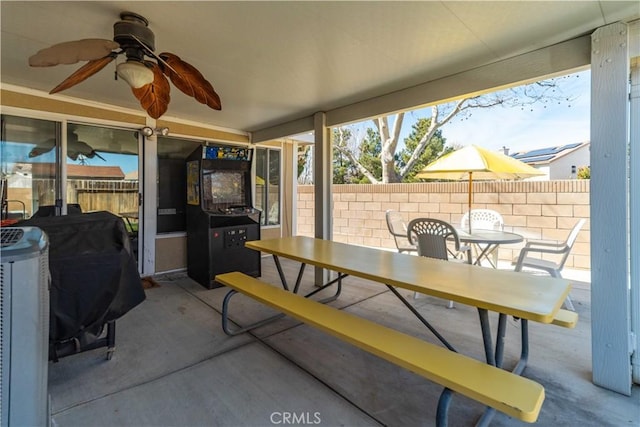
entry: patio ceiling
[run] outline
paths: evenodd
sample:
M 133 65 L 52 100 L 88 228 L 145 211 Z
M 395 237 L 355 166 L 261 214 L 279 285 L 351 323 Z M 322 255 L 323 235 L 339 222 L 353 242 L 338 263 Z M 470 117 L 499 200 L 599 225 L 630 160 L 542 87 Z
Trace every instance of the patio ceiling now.
M 173 2 L 119 2 L 115 1 L 59 2 L 1 1 L 1 80 L 4 88 L 9 84 L 47 92 L 78 68 L 80 64 L 30 69 L 26 59 L 38 50 L 60 42 L 88 38 L 112 38 L 112 26 L 124 9 L 146 16 L 156 37 L 156 52 L 173 52 L 198 68 L 221 96 L 223 109 L 215 112 L 172 87 L 169 109 L 163 119 L 176 118 L 250 132 L 257 131 L 308 116 L 318 111 L 328 111 L 455 74 L 591 33 L 595 28 L 617 21 L 628 22 L 639 17 L 638 1 L 468 2 Z M 58 98 L 73 97 L 142 111 L 126 83 L 113 79 L 114 66 L 110 65 L 81 84 L 54 96 Z

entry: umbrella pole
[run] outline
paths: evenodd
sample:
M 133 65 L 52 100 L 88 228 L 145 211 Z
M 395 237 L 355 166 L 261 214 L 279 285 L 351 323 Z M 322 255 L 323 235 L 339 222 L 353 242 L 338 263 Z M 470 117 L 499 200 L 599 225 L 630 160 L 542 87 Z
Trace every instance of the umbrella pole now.
M 472 197 L 472 184 L 473 180 L 472 176 L 473 172 L 469 172 L 469 177 L 468 198 L 468 208 L 469 222 L 468 220 L 469 234 L 473 233 L 472 232 L 472 227 L 471 223 L 472 223 L 471 217 Z

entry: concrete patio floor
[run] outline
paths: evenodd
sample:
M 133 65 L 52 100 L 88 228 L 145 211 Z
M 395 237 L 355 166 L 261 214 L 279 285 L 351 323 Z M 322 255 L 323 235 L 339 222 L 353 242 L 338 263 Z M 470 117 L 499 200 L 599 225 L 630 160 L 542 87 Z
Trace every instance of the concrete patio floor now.
M 436 406 L 442 388 L 409 372 L 289 318 L 284 318 L 251 332 L 231 338 L 222 332 L 220 314 L 225 288 L 207 290 L 187 277 L 186 273 L 173 273 L 154 277 L 160 286 L 146 290 L 147 300 L 117 321 L 116 350 L 112 360 L 106 361 L 104 348 L 69 356 L 49 366 L 49 385 L 54 423 L 59 426 L 254 426 L 311 424 L 329 426 L 434 426 Z M 546 398 L 537 424 L 543 426 L 640 426 L 640 387 L 634 387 L 632 396 L 628 397 L 597 387 L 591 382 L 590 295 L 588 283 L 575 282 L 572 297 L 581 320 L 575 330 L 530 323 L 530 358 L 524 375 L 541 383 L 546 389 Z M 434 338 L 383 285 L 347 277 L 341 297 L 331 305 L 434 342 Z M 482 360 L 483 352 L 477 310 L 457 303 L 455 309 L 446 309 L 446 301 L 424 296 L 414 299 L 411 293 L 403 292 L 460 352 Z M 231 301 L 232 320 L 242 324 L 262 318 L 274 312 L 238 294 Z M 455 395 L 450 412 L 450 426 L 472 425 L 483 410 L 480 404 Z M 512 366 L 519 354 L 519 322 L 508 319 L 505 365 Z M 272 258 L 262 258 L 262 280 L 275 284 L 279 281 Z M 526 425 L 498 413 L 492 422 L 494 426 Z M 298 265 L 283 259 L 283 265 L 290 281 L 295 280 Z M 303 285 L 311 289 L 313 269 L 307 268 Z

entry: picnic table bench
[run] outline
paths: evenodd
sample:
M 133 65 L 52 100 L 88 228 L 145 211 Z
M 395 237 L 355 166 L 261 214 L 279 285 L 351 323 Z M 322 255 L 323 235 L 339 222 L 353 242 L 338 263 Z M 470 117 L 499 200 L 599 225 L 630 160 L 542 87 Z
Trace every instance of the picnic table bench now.
M 232 272 L 215 276 L 217 281 L 232 289 L 284 313 L 296 319 L 410 371 L 444 387 L 520 420 L 531 423 L 536 421 L 545 397 L 543 386 L 532 380 L 390 328 L 330 306 L 273 286 L 240 272 Z M 447 416 L 451 395 L 446 391 L 441 396 L 437 412 L 437 426 L 447 425 Z

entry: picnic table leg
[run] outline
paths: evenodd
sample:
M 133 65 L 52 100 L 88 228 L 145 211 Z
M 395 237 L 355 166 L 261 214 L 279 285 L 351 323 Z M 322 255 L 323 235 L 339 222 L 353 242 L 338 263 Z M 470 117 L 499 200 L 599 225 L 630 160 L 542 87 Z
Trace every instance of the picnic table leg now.
M 501 364 L 502 360 L 502 356 L 504 344 L 504 325 L 506 322 L 499 321 L 497 338 L 496 339 L 496 351 L 494 352 L 492 343 L 491 330 L 488 314 L 488 310 L 480 308 L 478 309 L 485 351 L 485 356 L 487 364 L 496 366 L 497 359 L 496 353 L 500 353 L 499 360 Z M 487 407 L 482 415 L 477 422 L 475 426 L 487 426 L 490 422 L 495 414 L 495 408 Z M 502 336 L 500 331 L 502 325 Z
M 507 314 L 499 313 L 498 326 L 495 351 L 492 350 L 491 331 L 487 310 L 478 308 L 487 362 L 489 364 L 502 368 L 504 352 L 504 343 L 506 332 L 506 324 Z M 521 323 L 521 350 L 520 359 L 512 371 L 515 375 L 521 375 L 525 368 L 528 360 L 529 347 L 528 344 L 528 319 L 519 319 Z M 496 412 L 494 408 L 487 407 L 482 415 L 477 422 L 475 426 L 488 426 Z
M 289 290 L 285 275 L 284 275 L 279 258 L 278 256 L 274 254 L 273 257 L 274 261 L 284 289 L 288 291 Z
M 305 295 L 306 299 L 307 298 L 314 295 L 319 292 L 320 292 L 328 287 L 333 285 L 337 283 L 337 288 L 335 294 L 318 301 L 324 303 L 333 301 L 338 298 L 341 292 L 342 286 L 342 279 L 348 277 L 348 274 L 338 273 L 338 277 L 324 284 L 313 291 Z
M 294 288 L 294 293 L 297 293 L 299 289 L 299 285 L 300 286 L 306 265 L 306 263 L 302 263 L 300 267 Z
M 528 319 L 520 319 L 521 327 L 521 353 L 520 358 L 513 371 L 513 373 L 520 375 L 526 367 L 528 360 L 529 351 L 528 338 Z
M 232 329 L 229 325 L 229 320 L 228 316 L 229 308 L 229 303 L 231 299 L 238 292 L 234 290 L 230 290 L 225 296 L 223 300 L 222 313 L 222 328 L 226 335 L 234 336 L 268 324 L 285 316 L 283 312 L 237 329 Z M 326 303 L 336 300 L 340 294 L 342 289 L 342 279 L 349 276 L 340 272 L 337 278 L 330 281 L 304 296 L 308 298 L 325 289 L 337 283 L 337 288 L 334 294 L 317 302 Z M 283 289 L 289 291 L 288 284 L 277 255 L 273 255 L 274 260 L 282 283 Z M 302 279 L 306 264 L 302 263 L 298 273 L 293 293 L 297 293 Z
M 222 313 L 222 328 L 225 333 L 230 336 L 234 336 L 246 332 L 250 330 L 267 324 L 281 318 L 285 316 L 283 312 L 265 319 L 243 327 L 234 330 L 229 327 L 228 320 L 228 305 L 230 300 L 232 296 L 238 293 L 238 292 L 234 290 L 230 290 L 224 298 L 223 302 Z
M 446 427 L 448 423 L 448 412 L 452 398 L 453 393 L 449 388 L 445 388 L 441 394 L 438 403 L 436 417 L 436 427 Z
M 491 331 L 487 309 L 478 308 L 478 310 L 481 328 L 485 353 L 486 363 L 493 366 L 496 366 L 495 354 L 493 350 Z
M 492 350 L 492 343 L 491 330 L 488 317 L 488 310 L 479 308 L 480 321 L 481 325 L 487 363 L 498 367 L 502 368 L 504 351 L 504 344 L 506 333 L 506 323 L 507 315 L 500 313 L 499 317 L 495 351 Z M 528 336 L 528 319 L 518 319 L 521 324 L 521 351 L 519 360 L 514 368 L 512 372 L 519 375 L 523 372 L 527 364 L 529 351 Z
M 415 309 L 393 286 L 386 284 L 386 285 L 407 308 L 440 340 L 440 342 L 444 345 L 451 351 L 457 352 L 454 347 L 450 345 L 446 339 Z
M 481 417 L 480 417 L 476 423 L 476 427 L 488 426 L 490 423 L 495 414 L 496 410 L 494 408 L 488 407 L 485 410 L 485 411 Z
M 496 366 L 498 367 L 502 367 L 504 352 L 504 344 L 506 328 L 506 322 L 507 316 L 501 313 L 500 312 L 499 318 L 497 334 L 496 341 L 496 346 L 494 354 Z
M 334 301 L 340 295 L 342 287 L 342 279 L 349 276 L 342 273 L 338 273 L 338 277 L 320 286 L 315 290 L 304 296 L 309 297 L 319 292 L 336 283 L 337 283 L 337 289 L 335 294 L 320 301 L 324 303 Z M 273 257 L 283 288 L 288 291 L 289 289 L 288 284 L 280 263 L 278 256 L 274 254 Z M 296 280 L 293 292 L 297 294 L 305 271 L 306 263 L 301 263 L 301 265 Z

